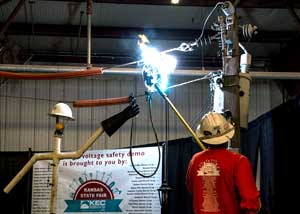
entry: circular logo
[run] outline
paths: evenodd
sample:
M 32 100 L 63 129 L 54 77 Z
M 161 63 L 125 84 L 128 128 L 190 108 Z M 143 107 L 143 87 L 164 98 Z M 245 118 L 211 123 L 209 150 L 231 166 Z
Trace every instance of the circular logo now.
M 114 199 L 114 196 L 110 188 L 104 183 L 98 180 L 91 180 L 87 181 L 80 186 L 79 186 L 74 195 L 73 200 L 110 200 Z

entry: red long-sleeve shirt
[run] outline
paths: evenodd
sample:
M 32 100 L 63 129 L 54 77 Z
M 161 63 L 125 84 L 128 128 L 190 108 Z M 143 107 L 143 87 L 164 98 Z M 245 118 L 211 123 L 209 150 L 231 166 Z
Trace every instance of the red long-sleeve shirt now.
M 256 187 L 255 181 L 253 177 L 251 165 L 249 161 L 245 156 L 229 151 L 224 148 L 212 149 L 210 148 L 205 151 L 200 152 L 194 155 L 189 164 L 186 179 L 187 188 L 193 194 L 193 206 L 195 214 L 203 214 L 207 213 L 212 214 L 235 214 L 248 213 L 246 214 L 256 213 L 260 208 L 259 192 Z

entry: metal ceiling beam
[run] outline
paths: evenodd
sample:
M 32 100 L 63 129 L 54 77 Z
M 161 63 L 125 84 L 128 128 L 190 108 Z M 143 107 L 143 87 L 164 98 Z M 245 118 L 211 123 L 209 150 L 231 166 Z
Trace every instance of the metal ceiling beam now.
M 71 72 L 74 71 L 83 70 L 87 67 L 79 66 L 57 66 L 35 65 L 22 65 L 4 64 L 0 64 L 0 70 L 3 71 L 20 72 L 43 73 Z M 259 79 L 271 79 L 276 80 L 274 79 L 296 80 L 300 80 L 300 72 L 277 72 L 255 71 L 251 71 L 250 69 L 249 73 L 252 78 Z M 170 75 L 181 76 L 193 76 L 198 77 L 206 75 L 211 72 L 216 70 L 211 69 L 194 69 L 189 70 L 183 69 L 177 69 Z M 137 68 L 110 68 L 112 69 L 107 69 L 103 71 L 104 75 L 108 74 L 115 75 L 141 75 L 141 70 Z
M 245 1 L 241 1 L 239 2 L 237 7 L 242 8 L 286 8 L 286 2 L 281 0 L 249 0 Z M 92 2 L 99 3 L 104 3 L 125 4 L 133 4 L 154 5 L 172 5 L 170 0 L 95 0 Z M 178 6 L 192 6 L 211 7 L 215 6 L 216 3 L 222 1 L 220 0 L 181 0 L 179 4 L 175 5 Z M 300 2 L 296 0 L 292 1 L 290 1 L 290 5 L 294 8 L 300 8 Z M 85 2 L 85 0 L 45 0 L 48 1 L 56 1 L 77 2 Z
M 146 34 L 150 40 L 166 40 L 189 41 L 193 40 L 199 36 L 201 30 L 183 29 L 169 29 L 147 28 L 109 27 L 99 27 L 93 26 L 92 31 L 92 38 L 107 38 L 130 39 L 137 39 L 137 35 L 142 34 Z M 78 37 L 78 34 L 80 26 L 70 25 L 39 24 L 34 24 L 34 30 L 35 36 L 51 36 L 74 37 Z M 283 31 L 277 32 L 259 31 L 259 33 L 252 38 L 249 42 L 266 43 L 279 43 L 286 42 L 295 38 L 299 31 Z M 16 24 L 11 24 L 7 31 L 7 35 L 32 35 L 31 25 L 27 24 L 15 23 Z M 86 26 L 81 26 L 81 37 L 86 38 Z M 211 36 L 217 33 L 211 30 L 207 30 L 205 34 Z M 241 35 L 239 40 L 243 42 L 245 41 Z M 0 23 L 0 27 L 1 25 L 4 23 Z

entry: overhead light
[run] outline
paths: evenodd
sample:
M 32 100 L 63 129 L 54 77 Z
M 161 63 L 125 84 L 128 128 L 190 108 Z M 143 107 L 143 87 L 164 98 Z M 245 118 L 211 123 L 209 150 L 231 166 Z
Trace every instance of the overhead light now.
M 171 0 L 171 3 L 174 4 L 178 4 L 180 0 Z

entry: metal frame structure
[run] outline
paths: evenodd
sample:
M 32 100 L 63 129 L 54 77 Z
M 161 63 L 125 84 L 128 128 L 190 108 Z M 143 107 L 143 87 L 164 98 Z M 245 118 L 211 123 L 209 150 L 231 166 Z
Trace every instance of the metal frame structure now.
M 9 193 L 14 187 L 22 178 L 33 166 L 37 161 L 42 160 L 52 160 L 53 171 L 52 172 L 51 192 L 50 209 L 50 214 L 55 214 L 56 212 L 57 187 L 58 171 L 60 160 L 67 159 L 76 159 L 80 158 L 87 149 L 105 132 L 102 126 L 95 131 L 93 133 L 86 141 L 77 151 L 71 152 L 61 152 L 61 141 L 62 143 L 64 125 L 60 123 L 57 115 L 56 122 L 56 129 L 54 135 L 54 141 L 53 152 L 49 153 L 34 154 L 33 156 L 21 170 L 17 174 L 9 183 L 4 189 L 4 193 Z

